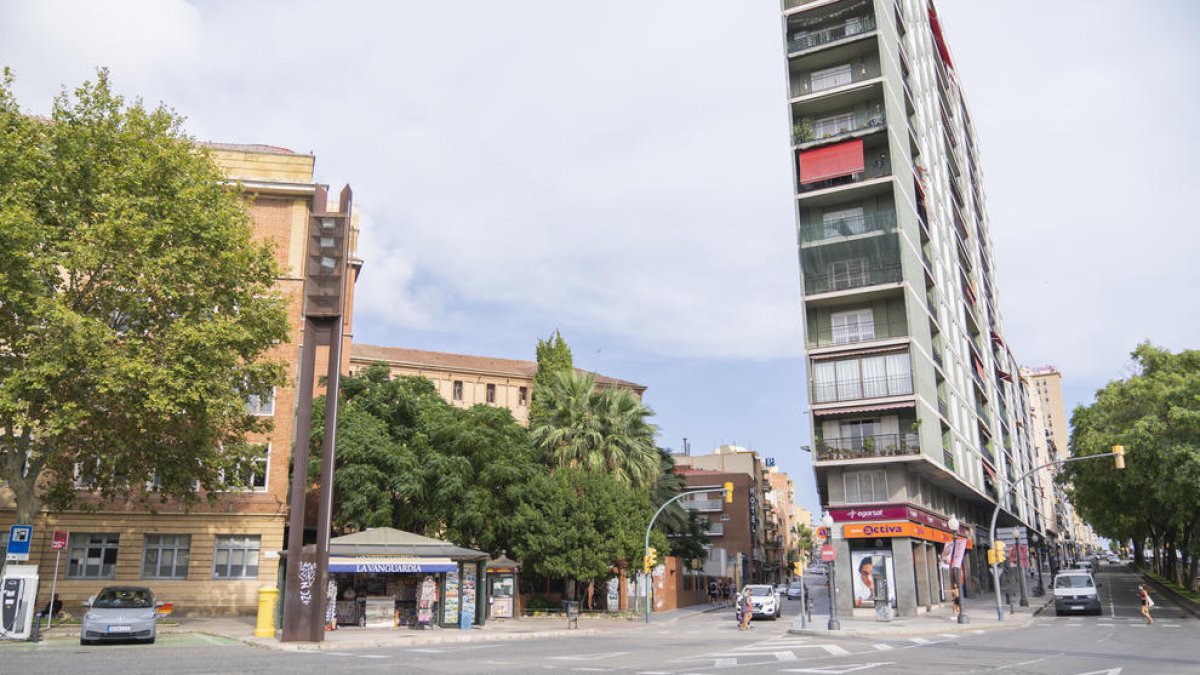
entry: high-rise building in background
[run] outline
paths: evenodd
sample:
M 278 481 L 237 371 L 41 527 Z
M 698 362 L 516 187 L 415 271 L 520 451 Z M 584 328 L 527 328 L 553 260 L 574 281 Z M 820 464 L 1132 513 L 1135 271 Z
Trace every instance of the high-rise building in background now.
M 783 19 L 788 71 L 800 266 L 802 272 L 815 473 L 821 498 L 836 520 L 837 570 L 841 579 L 855 580 L 868 557 L 901 616 L 947 600 L 950 581 L 937 561 L 953 515 L 962 523 L 958 534 L 973 542 L 964 567 L 967 594 L 983 592 L 991 585 L 984 557 L 993 506 L 1001 504 L 1000 526 L 1023 526 L 1043 537 L 1047 515 L 1031 481 L 1012 482 L 1036 464 L 1029 419 L 1030 392 L 1021 388 L 1017 363 L 1005 341 L 977 137 L 936 11 L 928 0 L 784 0 Z M 838 595 L 843 610 L 850 610 L 859 589 Z

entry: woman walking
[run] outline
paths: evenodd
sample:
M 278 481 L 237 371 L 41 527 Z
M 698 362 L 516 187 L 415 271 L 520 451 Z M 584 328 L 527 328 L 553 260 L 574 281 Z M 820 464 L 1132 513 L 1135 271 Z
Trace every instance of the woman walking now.
M 1152 600 L 1143 584 L 1138 584 L 1138 592 L 1141 605 L 1140 613 L 1145 617 L 1147 624 L 1153 624 L 1154 622 L 1150 614 L 1150 608 L 1154 606 L 1153 600 Z
M 739 629 L 746 630 L 750 629 L 753 607 L 752 608 L 751 594 L 749 588 L 745 588 L 740 596 L 738 600 L 739 614 Z

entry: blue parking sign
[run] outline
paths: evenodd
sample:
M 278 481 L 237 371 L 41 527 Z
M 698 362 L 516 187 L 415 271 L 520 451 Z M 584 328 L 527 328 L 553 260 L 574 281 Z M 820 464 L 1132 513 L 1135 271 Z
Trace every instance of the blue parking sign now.
M 7 560 L 14 561 L 28 561 L 32 540 L 32 527 L 28 525 L 14 525 L 10 527 L 7 551 Z

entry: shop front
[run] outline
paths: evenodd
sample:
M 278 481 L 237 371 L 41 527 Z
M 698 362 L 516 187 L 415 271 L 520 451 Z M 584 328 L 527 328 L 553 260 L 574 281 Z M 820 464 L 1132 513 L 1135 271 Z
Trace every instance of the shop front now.
M 518 589 L 519 585 L 519 564 L 505 555 L 503 550 L 498 558 L 491 560 L 487 563 L 488 597 L 487 603 L 489 619 L 496 619 L 519 618 L 520 614 Z
M 391 528 L 375 528 L 330 540 L 329 578 L 336 584 L 337 614 L 339 624 L 425 628 L 435 626 L 468 628 L 473 625 L 482 625 L 486 619 L 482 597 L 486 553 Z

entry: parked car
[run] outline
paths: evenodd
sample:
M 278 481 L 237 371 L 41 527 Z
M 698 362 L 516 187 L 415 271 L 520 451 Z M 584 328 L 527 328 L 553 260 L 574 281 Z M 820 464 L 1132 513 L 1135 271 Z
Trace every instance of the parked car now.
M 827 574 L 828 570 L 826 565 L 818 563 L 809 566 L 808 571 L 809 573 L 819 575 L 823 575 Z
M 788 586 L 789 585 L 786 583 L 775 584 L 775 589 L 778 594 L 786 594 Z
M 788 584 L 786 591 L 786 595 L 789 600 L 794 600 L 801 599 L 802 595 L 802 582 L 796 581 Z
M 1095 573 L 1094 565 L 1091 561 L 1087 560 L 1083 560 L 1074 562 L 1073 569 L 1082 570 L 1091 573 Z
M 773 620 L 781 616 L 782 602 L 781 594 L 771 585 L 765 584 L 752 584 L 745 587 L 743 591 L 751 595 L 752 618 L 769 618 Z
M 1053 586 L 1055 609 L 1056 615 L 1061 615 L 1078 612 L 1102 614 L 1102 610 L 1098 593 L 1098 586 L 1090 572 L 1082 570 L 1068 570 L 1060 573 L 1055 577 Z
M 88 608 L 81 622 L 80 644 L 85 645 L 105 641 L 142 641 L 153 644 L 156 638 L 157 610 L 161 603 L 156 604 L 151 590 L 145 587 L 127 586 L 112 586 L 103 588 L 97 595 L 90 597 L 86 604 Z

